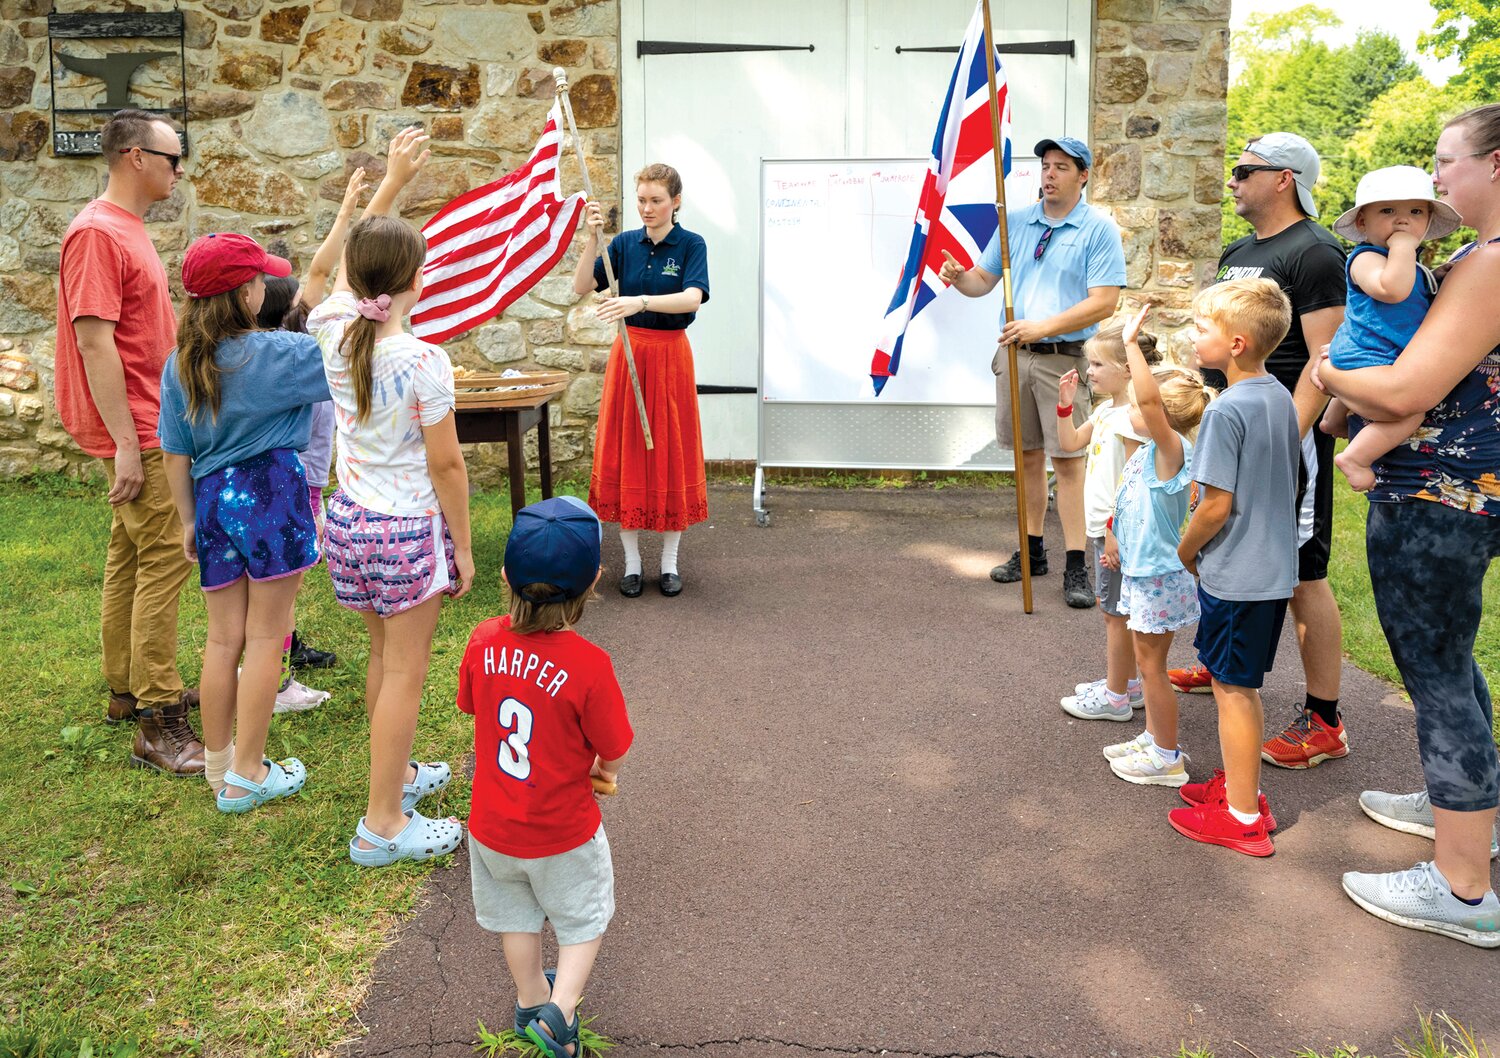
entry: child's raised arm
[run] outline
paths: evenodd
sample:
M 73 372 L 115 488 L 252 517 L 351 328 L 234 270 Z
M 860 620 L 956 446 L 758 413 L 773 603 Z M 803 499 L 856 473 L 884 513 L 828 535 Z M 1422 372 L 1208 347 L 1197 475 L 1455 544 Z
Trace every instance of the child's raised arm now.
M 389 212 L 398 194 L 424 167 L 430 156 L 430 151 L 423 147 L 430 137 L 418 126 L 412 126 L 398 132 L 393 138 L 388 149 L 386 173 L 366 210 L 366 216 L 384 215 Z M 335 292 L 348 291 L 345 263 L 341 259 L 338 278 L 334 287 Z
M 341 257 L 343 245 L 351 217 L 357 205 L 360 196 L 368 187 L 365 170 L 361 167 L 356 169 L 350 177 L 340 209 L 330 230 L 311 261 L 308 275 L 301 288 L 301 300 L 310 308 L 315 308 L 323 299 L 328 280 Z
M 1175 476 L 1182 468 L 1184 461 L 1181 439 L 1171 425 L 1162 403 L 1159 386 L 1137 340 L 1141 328 L 1152 307 L 1147 303 L 1127 326 L 1122 336 L 1125 345 L 1136 406 L 1156 447 L 1155 468 L 1159 479 L 1165 481 Z
M 1080 450 L 1090 443 L 1094 426 L 1092 419 L 1087 421 L 1081 426 L 1075 426 L 1072 417 L 1072 406 L 1079 382 L 1078 372 L 1074 368 L 1060 377 L 1057 405 L 1057 428 L 1059 445 L 1065 450 L 1072 452 Z
M 1358 254 L 1350 265 L 1350 278 L 1369 296 L 1382 303 L 1399 304 L 1411 294 L 1416 279 L 1420 239 L 1413 233 L 1398 230 L 1389 237 L 1387 256 L 1368 251 Z

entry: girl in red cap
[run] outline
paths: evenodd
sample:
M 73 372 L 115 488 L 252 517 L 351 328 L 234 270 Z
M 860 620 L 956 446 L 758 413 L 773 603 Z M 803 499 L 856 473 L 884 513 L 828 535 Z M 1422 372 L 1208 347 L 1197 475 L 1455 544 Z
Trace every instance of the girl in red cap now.
M 159 428 L 169 484 L 184 528 L 184 551 L 198 565 L 209 619 L 201 682 L 206 772 L 221 812 L 246 812 L 270 800 L 295 794 L 305 783 L 306 769 L 295 757 L 275 763 L 263 756 L 281 669 L 281 657 L 291 630 L 291 606 L 304 572 L 318 560 L 317 531 L 298 450 L 307 446 L 314 404 L 330 399 L 319 348 L 310 336 L 257 330 L 256 317 L 266 295 L 263 276 L 290 275 L 290 262 L 267 254 L 253 239 L 224 232 L 201 237 L 187 250 L 181 275 L 189 299 L 180 316 L 176 349 L 166 362 L 162 378 Z

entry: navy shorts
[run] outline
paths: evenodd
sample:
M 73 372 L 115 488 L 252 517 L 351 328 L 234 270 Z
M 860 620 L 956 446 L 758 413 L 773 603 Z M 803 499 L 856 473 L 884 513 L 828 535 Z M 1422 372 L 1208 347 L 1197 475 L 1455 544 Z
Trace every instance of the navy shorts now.
M 1272 669 L 1288 604 L 1288 599 L 1245 601 L 1221 600 L 1206 592 L 1200 584 L 1197 592 L 1200 609 L 1200 616 L 1194 644 L 1200 661 L 1217 681 L 1229 685 L 1254 689 L 1262 688 L 1265 674 Z
M 195 482 L 195 535 L 202 589 L 208 591 L 226 587 L 248 574 L 253 581 L 271 580 L 301 572 L 315 565 L 319 558 L 318 536 L 302 462 L 292 449 L 274 449 L 205 476 Z

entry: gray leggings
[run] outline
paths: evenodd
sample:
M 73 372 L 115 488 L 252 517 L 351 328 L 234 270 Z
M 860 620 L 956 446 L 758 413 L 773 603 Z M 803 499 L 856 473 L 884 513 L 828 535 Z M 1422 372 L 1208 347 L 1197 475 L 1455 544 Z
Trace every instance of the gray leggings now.
M 1455 812 L 1494 809 L 1500 801 L 1500 759 L 1494 738 L 1492 705 L 1488 687 L 1473 654 L 1483 606 L 1483 579 L 1491 561 L 1500 551 L 1500 519 L 1468 513 L 1429 500 L 1370 503 L 1367 525 L 1367 554 L 1378 618 L 1414 705 L 1421 760 L 1432 805 Z

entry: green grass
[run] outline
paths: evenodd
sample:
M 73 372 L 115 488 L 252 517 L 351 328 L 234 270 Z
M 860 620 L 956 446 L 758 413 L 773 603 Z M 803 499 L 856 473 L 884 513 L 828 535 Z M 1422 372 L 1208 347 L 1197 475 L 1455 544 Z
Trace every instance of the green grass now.
M 427 873 L 447 867 L 407 864 L 370 873 L 350 864 L 345 849 L 365 800 L 367 749 L 362 683 L 367 651 L 361 620 L 336 606 L 324 567 L 312 571 L 299 601 L 298 626 L 311 643 L 339 652 L 338 667 L 307 679 L 334 696 L 316 711 L 273 719 L 268 753 L 302 757 L 311 773 L 305 794 L 244 818 L 217 813 L 206 784 L 127 767 L 132 732 L 100 723 L 107 691 L 98 672 L 99 586 L 109 515 L 98 489 L 47 478 L 39 483 L 0 485 L 0 652 L 8 678 L 0 710 L 0 1005 L 0 1053 L 80 1054 L 66 1045 L 87 1040 L 94 1055 L 138 1045 L 143 1053 L 308 1054 L 345 1037 L 377 955 L 412 906 Z M 419 757 L 450 757 L 470 740 L 469 726 L 453 706 L 457 663 L 473 625 L 502 606 L 498 574 L 511 514 L 504 492 L 476 495 L 472 503 L 478 584 L 467 599 L 442 611 L 414 750 Z M 179 666 L 190 683 L 196 680 L 206 628 L 201 592 L 182 594 Z M 456 774 L 442 807 L 461 815 L 468 801 L 468 781 Z
M 1393 1049 L 1385 1052 L 1390 1058 L 1494 1058 L 1494 1053 L 1484 1040 L 1476 1037 L 1467 1028 L 1443 1011 L 1429 1014 L 1417 1013 L 1418 1025 L 1412 1036 L 1396 1037 L 1392 1042 Z M 1356 1045 L 1342 1044 L 1329 1051 L 1299 1050 L 1292 1053 L 1292 1058 L 1378 1058 L 1377 1052 L 1368 1052 Z M 1204 1047 L 1191 1047 L 1184 1044 L 1172 1058 L 1222 1058 L 1211 1049 Z M 1272 1058 L 1268 1055 L 1263 1056 L 1236 1041 L 1237 1050 L 1222 1053 L 1240 1058 Z

